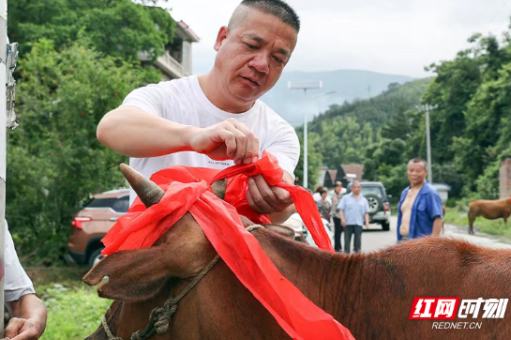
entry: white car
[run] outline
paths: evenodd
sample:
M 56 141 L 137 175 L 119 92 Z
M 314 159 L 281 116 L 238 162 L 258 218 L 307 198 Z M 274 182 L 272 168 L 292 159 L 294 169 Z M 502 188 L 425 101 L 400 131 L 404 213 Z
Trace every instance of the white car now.
M 312 237 L 305 226 L 302 219 L 298 213 L 293 213 L 282 225 L 292 228 L 295 232 L 295 240 L 303 242 L 315 247 L 317 247 Z M 333 227 L 330 222 L 322 218 L 323 225 L 332 243 L 333 237 Z

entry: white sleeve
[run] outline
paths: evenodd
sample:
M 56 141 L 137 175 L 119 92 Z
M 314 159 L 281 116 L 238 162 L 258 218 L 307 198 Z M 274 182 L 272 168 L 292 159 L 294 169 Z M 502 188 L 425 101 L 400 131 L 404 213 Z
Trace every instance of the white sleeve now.
M 128 95 L 124 100 L 120 107 L 133 106 L 138 108 L 146 112 L 162 117 L 164 117 L 163 103 L 165 98 L 166 90 L 162 83 L 157 84 L 150 84 L 144 87 L 139 88 L 132 91 Z
M 282 120 L 275 129 L 277 135 L 267 150 L 276 157 L 282 169 L 288 173 L 294 178 L 294 171 L 299 160 L 300 152 L 300 143 L 295 131 L 289 124 Z
M 7 221 L 5 221 L 5 239 L 4 246 L 5 244 L 4 263 L 5 268 L 4 285 L 4 290 L 5 302 L 9 302 L 19 300 L 23 295 L 36 293 L 35 292 L 32 282 L 21 265 L 18 258 L 11 235 L 8 229 Z

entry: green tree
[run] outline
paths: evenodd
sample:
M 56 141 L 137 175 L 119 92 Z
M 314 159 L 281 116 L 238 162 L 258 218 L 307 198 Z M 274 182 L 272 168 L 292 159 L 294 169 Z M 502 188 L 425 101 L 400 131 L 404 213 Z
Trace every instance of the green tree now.
M 36 253 L 40 261 L 46 264 L 54 263 L 64 251 L 72 217 L 81 204 L 87 201 L 91 194 L 125 184 L 118 168 L 119 163 L 127 159 L 100 145 L 95 136 L 96 126 L 104 113 L 118 106 L 127 93 L 148 81 L 159 81 L 159 73 L 155 70 L 136 68 L 95 51 L 82 41 L 64 50 L 58 52 L 51 41 L 42 40 L 33 45 L 31 52 L 23 57 L 19 63 L 21 78 L 16 109 L 21 123 L 16 131 L 9 133 L 7 205 L 7 218 L 22 254 Z
M 175 22 L 167 11 L 161 8 L 146 6 L 127 0 L 29 0 L 9 0 L 9 33 L 11 40 L 20 42 L 20 52 L 22 56 L 30 51 L 32 44 L 43 38 L 53 40 L 56 48 L 64 48 L 73 44 L 77 39 L 86 37 L 97 51 L 126 60 L 136 60 L 139 51 L 146 51 L 153 58 L 163 54 L 165 45 L 171 42 L 174 34 Z

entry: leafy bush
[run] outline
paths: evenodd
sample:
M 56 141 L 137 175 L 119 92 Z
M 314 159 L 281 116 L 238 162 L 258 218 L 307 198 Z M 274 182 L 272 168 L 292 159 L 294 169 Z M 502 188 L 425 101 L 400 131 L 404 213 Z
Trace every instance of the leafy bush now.
M 9 134 L 7 161 L 7 216 L 13 237 L 17 243 L 19 253 L 31 258 L 33 264 L 55 265 L 65 252 L 66 240 L 70 230 L 70 221 L 82 202 L 86 201 L 93 193 L 127 185 L 117 166 L 127 159 L 103 146 L 96 140 L 96 126 L 104 114 L 120 105 L 122 100 L 131 90 L 148 82 L 159 81 L 159 73 L 154 69 L 137 68 L 94 51 L 83 40 L 62 51 L 55 50 L 51 41 L 42 40 L 34 44 L 32 50 L 20 63 L 21 77 L 17 110 L 21 123 L 18 129 Z

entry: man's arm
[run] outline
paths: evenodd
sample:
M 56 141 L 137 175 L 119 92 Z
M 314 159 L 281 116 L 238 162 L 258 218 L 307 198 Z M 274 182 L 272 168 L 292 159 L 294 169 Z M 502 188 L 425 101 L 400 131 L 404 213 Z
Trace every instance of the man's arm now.
M 5 330 L 4 336 L 8 337 L 12 340 L 37 340 L 44 332 L 46 326 L 47 316 L 47 311 L 42 301 L 38 297 L 33 294 L 26 294 L 18 300 L 7 303 L 12 312 L 13 317 L 9 322 Z
M 100 122 L 97 129 L 97 138 L 104 145 L 125 156 L 141 158 L 148 157 L 155 157 L 181 151 L 194 151 L 208 155 L 212 159 L 218 160 L 233 159 L 236 164 L 248 164 L 256 161 L 259 155 L 259 140 L 243 123 L 230 119 L 206 128 L 202 128 L 180 124 L 163 118 L 145 111 L 134 106 L 123 106 L 107 113 Z
M 365 227 L 366 229 L 369 228 L 369 213 L 365 213 L 364 215 L 365 219 Z
M 443 223 L 443 208 L 441 199 L 438 193 L 434 192 L 426 197 L 430 200 L 429 204 L 431 217 L 434 219 L 432 230 L 432 235 L 436 236 L 440 235 Z
M 443 223 L 443 221 L 441 217 L 437 217 L 434 221 L 432 231 L 432 235 L 438 236 L 439 235 L 440 235 Z
M 346 223 L 345 219 L 344 212 L 343 210 L 340 210 L 339 215 L 341 222 L 342 227 L 346 227 Z
M 341 225 L 342 227 L 346 227 L 346 223 L 344 214 L 344 210 L 346 207 L 346 198 L 344 197 L 342 197 L 337 207 L 339 210 L 339 217 L 341 221 Z

